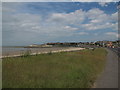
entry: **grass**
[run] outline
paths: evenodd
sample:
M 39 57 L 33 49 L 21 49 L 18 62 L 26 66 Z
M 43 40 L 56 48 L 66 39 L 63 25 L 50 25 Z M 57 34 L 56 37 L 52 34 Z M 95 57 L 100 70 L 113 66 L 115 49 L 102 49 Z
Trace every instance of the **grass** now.
M 106 50 L 102 48 L 97 48 L 99 49 L 95 49 L 94 51 L 86 49 L 86 50 L 71 52 L 64 52 L 56 53 L 52 54 L 52 53 L 38 55 L 36 56 L 19 57 L 13 58 L 7 58 L 3 59 L 2 65 L 3 70 L 2 75 L 3 73 L 2 79 L 3 81 L 2 82 L 3 88 L 88 88 L 92 87 L 92 86 L 95 81 L 97 77 L 103 69 L 106 61 L 106 54 L 107 54 Z

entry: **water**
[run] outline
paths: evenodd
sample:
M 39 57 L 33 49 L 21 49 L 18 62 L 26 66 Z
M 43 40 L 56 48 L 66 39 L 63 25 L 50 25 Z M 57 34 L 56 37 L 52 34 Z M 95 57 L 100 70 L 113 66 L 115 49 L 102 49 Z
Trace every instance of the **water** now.
M 17 47 L 2 47 L 2 54 L 3 56 L 10 55 L 16 55 L 21 54 L 29 49 L 26 48 L 20 47 L 19 48 Z
M 2 47 L 2 54 L 3 56 L 16 55 L 22 54 L 29 50 L 31 53 L 45 52 L 49 52 L 59 50 L 66 49 L 64 48 L 68 49 L 65 47 L 59 47 L 45 48 L 31 48 L 17 47 Z
M 2 53 L 7 53 L 20 51 L 24 51 L 29 50 L 27 48 L 23 48 L 11 47 L 2 47 Z

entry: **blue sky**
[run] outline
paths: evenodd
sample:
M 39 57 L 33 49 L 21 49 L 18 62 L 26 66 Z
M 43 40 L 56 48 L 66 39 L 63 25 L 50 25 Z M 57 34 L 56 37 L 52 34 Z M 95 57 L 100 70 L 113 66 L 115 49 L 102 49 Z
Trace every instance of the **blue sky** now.
M 13 45 L 21 45 L 38 44 L 50 42 L 66 42 L 70 41 L 73 42 L 88 41 L 109 40 L 117 40 L 118 36 L 118 30 L 117 26 L 118 24 L 117 3 L 111 2 L 112 3 L 108 2 L 107 3 L 103 2 L 75 2 L 32 2 L 34 3 L 28 2 L 24 3 L 18 2 L 3 2 L 3 8 L 2 6 L 3 15 L 2 19 L 3 18 L 2 22 L 3 26 L 3 45 L 8 45 L 6 46 Z

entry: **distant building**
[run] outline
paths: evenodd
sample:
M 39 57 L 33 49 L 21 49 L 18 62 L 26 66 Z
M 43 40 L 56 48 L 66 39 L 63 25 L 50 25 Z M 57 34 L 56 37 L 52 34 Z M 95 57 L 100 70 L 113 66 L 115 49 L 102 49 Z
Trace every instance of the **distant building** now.
M 108 42 L 107 47 L 113 48 L 111 47 L 113 47 L 113 43 L 112 42 Z
M 37 44 L 33 44 L 28 46 L 33 47 L 39 46 Z
M 39 46 L 41 47 L 52 47 L 53 45 L 42 44 L 42 45 Z
M 47 45 L 60 46 L 76 46 L 80 43 L 74 42 L 68 42 L 62 43 L 58 42 L 56 43 L 47 43 Z

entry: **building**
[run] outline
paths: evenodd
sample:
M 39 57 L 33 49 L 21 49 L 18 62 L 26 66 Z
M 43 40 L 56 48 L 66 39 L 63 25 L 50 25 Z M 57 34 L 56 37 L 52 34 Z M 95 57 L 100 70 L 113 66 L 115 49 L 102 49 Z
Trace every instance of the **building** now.
M 33 44 L 28 46 L 33 47 L 39 46 L 37 44 Z
M 52 47 L 53 45 L 42 44 L 42 45 L 39 46 L 41 47 Z
M 112 48 L 113 47 L 113 43 L 111 41 L 107 43 L 107 47 L 108 47 Z

